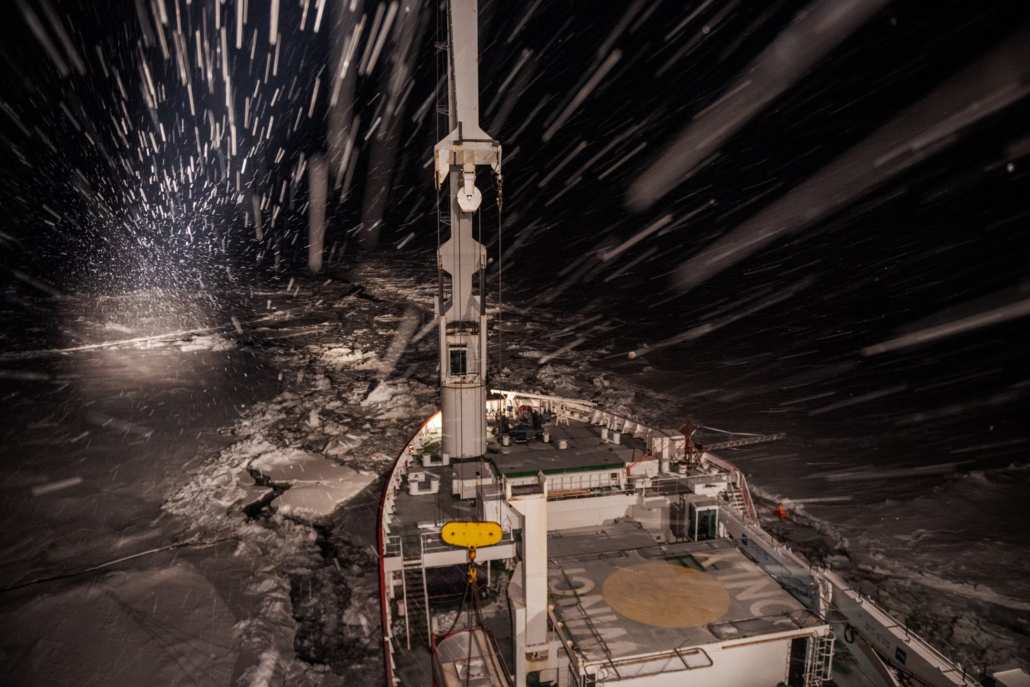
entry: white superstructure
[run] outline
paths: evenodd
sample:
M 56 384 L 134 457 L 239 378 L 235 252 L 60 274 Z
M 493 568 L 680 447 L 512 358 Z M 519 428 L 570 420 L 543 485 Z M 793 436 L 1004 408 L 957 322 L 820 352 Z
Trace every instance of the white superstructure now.
M 507 435 L 492 424 L 486 454 L 461 461 L 442 461 L 442 415 L 434 415 L 406 445 L 388 479 L 381 507 L 380 530 L 385 651 L 391 684 L 428 685 L 434 641 L 443 641 L 454 618 L 454 600 L 442 602 L 437 574 L 464 570 L 468 552 L 443 543 L 440 532 L 446 522 L 460 520 L 494 521 L 502 525 L 502 541 L 476 552 L 481 577 L 499 576 L 508 581 L 491 609 L 484 637 L 495 637 L 500 662 L 507 674 L 477 684 L 526 686 L 550 683 L 557 687 L 623 683 L 644 687 L 817 686 L 832 676 L 832 656 L 845 646 L 860 671 L 849 684 L 894 687 L 898 670 L 934 687 L 973 686 L 978 682 L 830 570 L 815 568 L 768 535 L 759 525 L 743 473 L 714 453 L 690 450 L 679 431 L 654 428 L 574 399 L 501 391 L 484 405 L 484 417 L 507 416 L 511 430 Z M 412 480 L 426 481 L 428 472 L 442 485 L 432 492 L 409 488 Z M 474 491 L 453 486 L 473 478 L 479 481 Z M 529 420 L 535 412 L 545 423 L 534 433 Z

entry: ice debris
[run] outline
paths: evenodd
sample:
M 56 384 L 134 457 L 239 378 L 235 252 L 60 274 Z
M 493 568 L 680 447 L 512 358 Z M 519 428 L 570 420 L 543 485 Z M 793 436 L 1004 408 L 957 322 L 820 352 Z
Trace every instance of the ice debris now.
M 251 462 L 250 468 L 259 472 L 272 484 L 289 488 L 274 500 L 271 505 L 284 515 L 305 519 L 319 520 L 328 517 L 337 508 L 351 499 L 376 479 L 375 475 L 362 473 L 317 454 L 296 449 L 275 449 L 260 456 Z

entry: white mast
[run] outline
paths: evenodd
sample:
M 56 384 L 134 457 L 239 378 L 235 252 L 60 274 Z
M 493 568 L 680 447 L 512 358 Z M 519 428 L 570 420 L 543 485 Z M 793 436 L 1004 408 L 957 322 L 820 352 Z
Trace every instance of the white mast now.
M 450 200 L 451 236 L 438 250 L 438 267 L 451 276 L 449 300 L 444 300 L 443 283 L 438 298 L 443 433 L 442 452 L 456 458 L 478 457 L 486 453 L 486 368 L 487 342 L 484 286 L 486 262 L 486 248 L 473 238 L 473 217 L 482 200 L 481 192 L 475 185 L 476 165 L 488 165 L 499 175 L 501 164 L 501 145 L 480 129 L 478 90 L 478 0 L 450 0 L 448 15 L 448 77 L 450 133 L 435 146 L 435 181 L 438 188 L 449 177 L 448 196 Z M 473 293 L 473 278 L 479 272 L 479 295 Z

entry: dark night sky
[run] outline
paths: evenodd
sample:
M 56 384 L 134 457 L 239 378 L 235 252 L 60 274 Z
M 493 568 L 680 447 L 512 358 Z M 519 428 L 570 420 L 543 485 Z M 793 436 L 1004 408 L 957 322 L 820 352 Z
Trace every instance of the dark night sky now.
M 669 143 L 745 79 L 752 91 L 790 71 L 764 52 L 812 3 L 672 2 L 502 2 L 481 2 L 481 104 L 483 128 L 505 145 L 504 268 L 511 298 L 549 302 L 571 312 L 614 316 L 619 327 L 602 335 L 615 353 L 709 324 L 713 333 L 650 355 L 652 362 L 701 379 L 729 361 L 744 360 L 757 397 L 804 370 L 825 371 L 825 393 L 880 400 L 825 417 L 899 437 L 925 461 L 958 444 L 1008 443 L 1006 449 L 983 452 L 984 465 L 1023 459 L 1028 375 L 1026 319 L 1017 318 L 894 352 L 863 356 L 859 351 L 902 334 L 1027 301 L 1030 104 L 1022 95 L 905 155 L 908 163 L 836 203 L 832 183 L 812 222 L 784 221 L 788 233 L 682 291 L 682 273 L 705 263 L 705 249 L 751 222 L 869 138 L 1028 26 L 1030 7 L 1023 3 L 873 2 L 871 16 L 798 74 L 716 148 L 717 154 L 644 211 L 631 203 L 630 188 L 656 168 Z M 39 292 L 25 277 L 69 291 L 105 293 L 154 286 L 186 292 L 248 270 L 268 277 L 278 251 L 284 276 L 303 269 L 306 186 L 300 160 L 325 147 L 327 30 L 298 32 L 303 2 L 283 3 L 279 71 L 264 84 L 269 3 L 251 0 L 244 49 L 234 49 L 235 4 L 224 5 L 237 119 L 260 81 L 258 132 L 240 131 L 238 156 L 227 161 L 226 110 L 210 2 L 167 1 L 169 58 L 164 60 L 158 39 L 146 39 L 134 2 L 20 2 L 11 5 L 0 31 L 0 102 L 0 256 L 9 303 Z M 432 262 L 436 233 L 435 196 L 425 164 L 432 144 L 443 133 L 432 108 L 438 13 L 430 4 L 406 4 L 399 14 L 421 8 L 412 44 L 402 44 L 399 18 L 374 71 L 358 81 L 355 99 L 358 161 L 350 194 L 332 198 L 327 246 L 338 245 L 337 265 L 354 256 L 366 208 L 378 192 L 387 194 L 378 248 Z M 244 185 L 255 183 L 279 213 L 260 244 L 244 224 L 236 172 Z M 172 41 L 176 7 L 185 30 L 197 114 L 191 116 Z M 494 182 L 482 174 L 484 240 L 497 258 Z M 195 31 L 205 29 L 215 55 L 210 92 L 196 60 Z M 399 112 L 385 136 L 395 143 L 393 158 L 376 157 L 385 103 Z M 940 124 L 976 98 L 972 94 L 922 115 Z M 664 226 L 605 262 L 607 252 L 657 221 Z M 1014 89 L 1028 84 L 1030 64 L 1025 51 L 1012 64 Z M 64 62 L 63 71 L 31 29 L 34 16 Z M 47 7 L 69 34 L 80 64 L 62 46 Z M 389 82 L 407 53 L 413 71 L 392 91 Z M 797 212 L 815 212 L 823 198 L 809 195 Z M 847 190 L 863 175 L 857 168 L 837 183 Z M 379 3 L 356 3 L 372 22 Z M 152 83 L 159 102 L 151 112 L 146 95 Z M 604 69 L 581 103 L 565 110 Z M 323 87 L 307 115 L 316 78 Z M 810 34 L 791 48 L 803 53 Z M 251 61 L 252 27 L 259 31 Z M 150 24 L 154 9 L 141 3 Z

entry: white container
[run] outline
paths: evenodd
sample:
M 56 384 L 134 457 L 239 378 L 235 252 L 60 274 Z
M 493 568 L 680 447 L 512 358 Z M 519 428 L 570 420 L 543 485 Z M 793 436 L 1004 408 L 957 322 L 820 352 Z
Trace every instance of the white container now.
M 619 445 L 621 441 L 621 432 L 616 430 L 613 434 L 612 443 Z
M 509 446 L 510 444 L 510 436 L 508 435 L 502 435 L 501 440 L 502 446 Z
M 542 435 L 542 441 L 545 443 L 549 443 L 550 439 L 550 433 L 548 432 L 543 432 Z
M 451 465 L 450 464 L 451 455 L 448 453 L 443 453 L 442 456 L 442 465 L 445 466 Z
M 568 445 L 568 444 L 567 440 L 563 439 L 559 439 L 558 442 L 558 448 L 562 450 L 567 449 Z
M 601 440 L 606 443 L 609 439 L 609 429 L 606 427 L 602 427 L 601 430 Z
M 431 463 L 432 455 L 428 452 L 423 452 L 421 455 L 421 463 L 423 467 L 430 467 Z

